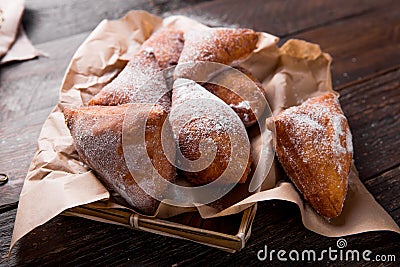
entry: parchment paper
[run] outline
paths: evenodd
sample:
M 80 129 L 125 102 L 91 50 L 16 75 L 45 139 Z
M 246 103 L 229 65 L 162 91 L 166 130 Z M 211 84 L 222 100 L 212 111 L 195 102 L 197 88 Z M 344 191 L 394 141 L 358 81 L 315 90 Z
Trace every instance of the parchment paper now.
M 186 17 L 176 16 L 163 19 L 142 11 L 132 11 L 120 20 L 101 22 L 75 53 L 67 70 L 61 89 L 59 103 L 45 122 L 38 140 L 38 150 L 32 161 L 21 193 L 11 245 L 36 227 L 46 222 L 68 208 L 109 198 L 110 194 L 90 170 L 81 163 L 73 146 L 72 138 L 65 124 L 62 109 L 66 106 L 82 106 L 119 72 L 144 41 L 160 26 L 171 26 L 185 31 L 207 27 Z M 305 227 L 317 233 L 327 236 L 340 236 L 376 230 L 390 230 L 400 233 L 399 227 L 387 213 L 374 199 L 359 180 L 357 171 L 353 163 L 349 179 L 349 188 L 342 215 L 333 220 L 328 221 L 320 216 L 303 200 L 291 183 L 281 179 L 282 175 L 278 170 L 275 161 L 271 169 L 265 168 L 266 179 L 260 188 L 252 193 L 248 192 L 249 182 L 236 186 L 231 192 L 215 203 L 196 207 L 203 218 L 223 216 L 240 212 L 256 202 L 274 199 L 289 201 L 295 203 L 299 206 Z M 253 72 L 262 82 L 266 90 L 272 111 L 276 114 L 288 107 L 300 104 L 310 97 L 316 96 L 332 90 L 330 71 L 331 58 L 328 54 L 322 53 L 318 45 L 298 40 L 290 40 L 280 48 L 276 45 L 278 38 L 266 33 L 259 33 L 258 47 L 242 66 Z M 156 213 L 157 217 L 164 218 L 195 209 L 193 208 L 178 208 L 161 203 Z M 260 157 L 261 146 L 260 134 L 250 132 L 250 136 L 254 157 Z M 270 151 L 268 158 L 273 160 L 274 154 Z
M 0 57 L 4 56 L 9 49 L 13 43 L 17 35 L 17 31 L 24 8 L 24 0 L 16 0 L 14 1 L 1 1 L 0 4 L 1 15 L 0 18 L 1 24 L 0 22 L 1 27 L 0 34 Z
M 14 0 L 12 1 L 0 1 L 0 65 L 8 62 L 25 60 L 34 58 L 43 54 L 35 49 L 28 38 L 21 24 L 21 20 L 24 8 L 24 0 Z
M 36 57 L 41 55 L 45 55 L 45 54 L 41 52 L 34 47 L 30 41 L 23 28 L 21 24 L 19 27 L 17 36 L 14 42 L 7 52 L 0 60 L 0 65 L 8 62 L 17 61 L 21 61 L 35 58 Z

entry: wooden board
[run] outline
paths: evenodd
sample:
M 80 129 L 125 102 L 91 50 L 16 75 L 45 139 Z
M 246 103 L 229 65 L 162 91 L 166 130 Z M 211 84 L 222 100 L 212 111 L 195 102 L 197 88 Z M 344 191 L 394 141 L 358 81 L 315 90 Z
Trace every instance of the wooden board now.
M 193 16 L 211 25 L 235 25 L 273 33 L 282 38 L 281 43 L 290 38 L 299 38 L 320 44 L 322 48 L 333 56 L 333 84 L 341 95 L 340 100 L 344 111 L 349 120 L 353 135 L 356 165 L 367 188 L 399 224 L 400 220 L 400 202 L 398 181 L 400 176 L 400 93 L 400 1 L 349 1 L 339 0 L 319 1 L 241 0 L 201 1 L 96 1 L 92 0 L 76 1 L 26 0 L 27 9 L 23 21 L 29 37 L 38 48 L 49 54 L 49 58 L 42 58 L 22 63 L 9 64 L 0 68 L 0 148 L 3 154 L 0 160 L 0 171 L 10 174 L 10 182 L 0 188 L 0 264 L 6 264 L 6 255 L 16 211 L 18 198 L 28 166 L 36 148 L 36 140 L 43 122 L 57 101 L 59 88 L 67 65 L 75 50 L 94 27 L 104 18 L 117 18 L 130 9 L 146 9 L 158 14 L 181 14 Z M 322 237 L 303 228 L 297 206 L 287 203 L 275 201 L 260 204 L 253 227 L 253 233 L 245 249 L 233 255 L 197 244 L 76 218 L 57 217 L 26 236 L 15 248 L 8 263 L 12 265 L 87 265 L 100 264 L 117 265 L 126 264 L 155 265 L 219 265 L 226 264 L 239 265 L 260 264 L 255 254 L 266 245 L 274 249 L 313 249 L 320 250 L 335 247 L 337 238 Z M 346 238 L 350 249 L 370 249 L 376 254 L 393 254 L 400 260 L 399 248 L 400 238 L 396 233 L 366 233 Z M 354 262 L 322 261 L 321 265 L 353 265 Z M 367 266 L 375 266 L 384 263 L 362 262 Z M 396 266 L 393 261 L 384 264 Z M 275 260 L 274 265 L 281 264 Z

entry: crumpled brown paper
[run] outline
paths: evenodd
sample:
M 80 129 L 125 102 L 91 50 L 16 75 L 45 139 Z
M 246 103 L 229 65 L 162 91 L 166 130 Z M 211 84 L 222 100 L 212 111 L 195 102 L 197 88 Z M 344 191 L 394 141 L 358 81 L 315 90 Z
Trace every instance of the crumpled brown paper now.
M 207 27 L 184 16 L 174 16 L 162 19 L 142 11 L 131 11 L 122 19 L 114 21 L 104 21 L 93 31 L 76 52 L 69 66 L 61 88 L 59 103 L 45 122 L 38 141 L 38 150 L 30 166 L 20 198 L 11 246 L 23 236 L 36 227 L 46 222 L 68 208 L 108 198 L 109 193 L 89 169 L 82 164 L 73 146 L 72 138 L 64 122 L 62 108 L 66 106 L 79 106 L 84 104 L 121 70 L 131 55 L 138 51 L 140 44 L 150 36 L 152 32 L 162 25 L 173 27 L 185 31 Z M 276 162 L 273 162 L 271 170 L 265 167 L 263 172 L 257 174 L 267 178 L 254 193 L 249 193 L 249 182 L 237 185 L 230 193 L 212 204 L 195 207 L 203 218 L 223 216 L 240 212 L 256 202 L 274 199 L 289 201 L 297 204 L 301 211 L 303 223 L 309 229 L 324 236 L 340 236 L 376 230 L 390 230 L 400 233 L 399 228 L 393 220 L 368 192 L 359 179 L 357 171 L 353 164 L 350 175 L 348 194 L 342 215 L 333 220 L 328 221 L 317 214 L 308 204 L 304 202 L 292 184 L 281 179 L 282 174 L 276 169 Z M 311 97 L 332 91 L 330 72 L 330 55 L 321 52 L 319 46 L 298 40 L 290 40 L 279 49 L 276 44 L 279 38 L 266 33 L 259 33 L 258 49 L 241 65 L 254 73 L 262 82 L 266 90 L 272 111 L 275 114 L 288 107 L 299 104 Z M 157 217 L 164 218 L 195 209 L 193 208 L 179 208 L 161 203 L 156 213 Z M 249 132 L 254 156 L 258 158 L 262 149 L 268 149 L 268 145 L 261 148 L 260 133 Z M 274 160 L 274 153 L 268 150 L 260 164 Z M 271 134 L 267 136 L 266 144 L 272 144 Z
M 12 1 L 0 1 L 0 65 L 9 62 L 31 59 L 43 54 L 34 48 L 27 36 L 21 24 L 21 19 L 24 8 L 24 0 L 14 0 Z
M 25 32 L 25 31 L 21 25 L 20 24 L 18 31 L 17 36 L 14 42 L 10 48 L 7 52 L 0 60 L 0 65 L 3 64 L 10 62 L 17 61 L 22 61 L 32 59 L 37 57 L 38 56 L 45 56 L 46 54 L 38 50 L 33 46 Z

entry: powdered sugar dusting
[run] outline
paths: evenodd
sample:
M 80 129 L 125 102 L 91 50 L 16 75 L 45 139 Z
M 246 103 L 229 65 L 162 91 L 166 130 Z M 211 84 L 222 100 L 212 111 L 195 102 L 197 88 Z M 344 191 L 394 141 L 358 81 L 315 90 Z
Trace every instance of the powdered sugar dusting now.
M 317 131 L 325 129 L 324 128 L 318 121 L 315 117 L 308 116 L 310 115 L 308 114 L 299 114 L 296 116 L 291 117 L 291 118 L 297 126 L 297 127 L 304 128 L 311 132 L 313 131 Z
M 335 109 L 331 108 L 326 102 L 316 103 L 313 101 L 306 101 L 299 107 L 293 107 L 286 110 L 280 114 L 289 123 L 294 123 L 297 130 L 294 134 L 299 135 L 305 133 L 309 136 L 314 136 L 315 145 L 317 145 L 319 150 L 327 152 L 332 151 L 336 157 L 340 157 L 348 152 L 352 151 L 351 133 L 346 125 L 347 123 L 346 117 L 341 112 L 337 112 L 338 104 L 339 103 L 335 102 L 336 106 Z M 299 138 L 295 143 L 299 142 L 300 143 L 304 141 Z
M 89 101 L 88 105 L 119 105 L 129 103 L 155 103 L 157 102 L 167 110 L 170 108 L 170 100 L 166 83 L 160 68 L 153 54 L 145 51 L 144 51 L 134 56 L 128 64 L 113 81 L 108 84 L 94 97 Z
M 189 77 L 191 71 L 195 73 L 197 71 L 195 70 L 188 69 L 188 65 L 178 65 L 184 63 L 202 61 L 219 63 L 227 65 L 243 60 L 248 57 L 255 48 L 258 40 L 258 36 L 253 30 L 247 29 L 215 28 L 210 28 L 203 30 L 186 32 L 184 35 L 185 42 L 175 73 L 176 77 Z
M 260 118 L 265 109 L 266 105 L 265 93 L 259 81 L 248 71 L 243 68 L 230 68 L 223 71 L 214 76 L 204 85 L 206 89 L 220 98 L 232 108 L 239 116 L 242 120 L 245 126 L 248 127 L 256 123 L 258 118 Z
M 340 141 L 344 138 L 346 138 L 345 135 L 343 122 L 345 119 L 344 115 L 339 114 L 341 115 L 332 116 L 331 121 L 332 121 L 333 131 L 334 135 L 333 136 L 332 145 L 334 153 L 339 154 L 343 154 L 347 153 L 346 145 L 345 142 Z
M 185 79 L 178 79 L 174 84 L 172 99 L 172 106 L 170 116 L 170 122 L 175 136 L 179 143 L 179 147 L 184 157 L 194 161 L 200 157 L 199 146 L 201 142 L 209 139 L 215 143 L 216 147 L 214 151 L 204 151 L 205 161 L 210 162 L 208 156 L 215 155 L 215 159 L 211 159 L 212 164 L 203 171 L 186 173 L 186 176 L 193 182 L 199 184 L 203 184 L 214 180 L 219 177 L 233 157 L 230 151 L 239 151 L 236 157 L 235 164 L 237 168 L 246 169 L 249 159 L 248 151 L 239 147 L 245 144 L 249 146 L 249 141 L 245 129 L 238 116 L 221 100 L 193 81 Z M 213 148 L 208 143 L 204 149 Z M 245 175 L 247 176 L 248 169 Z
M 340 107 L 337 97 L 332 93 L 310 99 L 299 106 L 288 108 L 275 117 L 275 123 L 277 131 L 277 150 L 278 156 L 285 170 L 305 197 L 319 213 L 327 217 L 334 217 L 340 214 L 347 188 L 347 179 L 350 169 L 353 149 L 350 130 L 346 119 Z
M 163 27 L 151 35 L 149 39 L 144 42 L 141 49 L 149 52 L 153 52 L 158 62 L 160 67 L 163 69 L 176 65 L 179 59 L 181 52 L 183 48 L 184 41 L 183 36 L 183 32 L 170 28 Z
M 235 121 L 231 119 L 233 113 L 238 118 L 235 113 L 229 112 L 231 109 L 223 109 L 220 107 L 227 106 L 221 99 L 215 96 L 193 81 L 185 79 L 179 79 L 175 81 L 174 86 L 172 100 L 173 104 L 172 108 L 175 112 L 169 117 L 173 121 L 173 125 L 176 128 L 180 128 L 191 119 L 201 116 L 207 116 L 211 118 L 215 118 L 223 128 L 230 129 L 237 132 L 240 130 L 242 125 L 235 123 Z M 183 104 L 183 108 L 176 108 Z
M 347 131 L 346 134 L 346 139 L 347 149 L 348 153 L 351 153 L 352 155 L 353 151 L 352 136 L 352 135 L 350 131 Z
M 244 109 L 249 110 L 251 108 L 249 102 L 244 100 L 242 101 L 237 104 L 230 104 L 229 106 L 233 108 L 240 109 Z
M 246 58 L 255 48 L 258 39 L 256 34 L 253 30 L 245 29 L 219 28 L 210 28 L 210 29 L 198 31 L 191 31 L 184 34 L 185 44 L 180 58 L 179 63 L 194 61 L 204 61 L 220 63 L 229 65 L 234 61 Z
M 166 17 L 174 15 L 185 15 L 198 22 L 211 27 L 221 27 L 236 28 L 240 28 L 240 25 L 235 23 L 229 23 L 227 22 L 230 18 L 229 14 L 224 14 L 220 16 L 216 17 L 215 16 L 211 16 L 206 13 L 199 14 L 190 12 L 189 14 L 185 12 L 183 13 L 170 12 L 166 12 L 165 14 L 164 12 L 164 17 Z
M 149 214 L 153 213 L 159 202 L 145 193 L 137 184 L 131 175 L 125 161 L 122 146 L 122 128 L 124 117 L 127 111 L 128 105 L 106 107 L 104 106 L 83 107 L 72 110 L 64 109 L 67 124 L 74 140 L 75 147 L 82 161 L 95 171 L 100 179 L 110 188 L 117 192 L 131 205 L 141 211 Z M 158 186 L 151 179 L 143 181 L 150 187 Z M 158 165 L 161 158 L 154 156 L 151 161 Z M 156 144 L 150 144 L 150 146 L 159 146 Z M 164 163 L 164 168 L 168 168 Z M 167 177 L 166 178 L 171 179 L 174 177 Z M 153 137 L 152 140 L 157 139 Z

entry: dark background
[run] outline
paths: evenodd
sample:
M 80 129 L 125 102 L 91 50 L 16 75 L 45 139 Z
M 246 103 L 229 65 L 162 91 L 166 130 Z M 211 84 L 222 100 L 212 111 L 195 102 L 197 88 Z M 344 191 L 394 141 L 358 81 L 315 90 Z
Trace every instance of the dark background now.
M 238 26 L 269 32 L 281 38 L 280 44 L 291 38 L 298 38 L 320 44 L 322 49 L 333 57 L 332 78 L 334 87 L 341 95 L 340 102 L 349 121 L 353 135 L 355 163 L 367 188 L 396 221 L 400 223 L 400 92 L 400 2 L 384 0 L 375 1 L 345 0 L 311 1 L 280 0 L 158 1 L 138 0 L 134 1 L 60 0 L 27 0 L 23 23 L 29 37 L 35 46 L 50 55 L 26 62 L 9 64 L 0 67 L 0 173 L 7 173 L 11 180 L 0 188 L 0 265 L 112 265 L 149 265 L 153 266 L 186 265 L 248 265 L 257 264 L 268 265 L 272 262 L 259 262 L 255 254 L 266 245 L 272 249 L 298 250 L 309 249 L 320 251 L 329 247 L 336 247 L 337 238 L 322 237 L 306 229 L 302 224 L 298 208 L 292 204 L 276 201 L 260 203 L 253 227 L 252 235 L 243 251 L 232 254 L 197 244 L 82 219 L 59 216 L 35 230 L 18 242 L 8 261 L 7 256 L 20 193 L 25 175 L 36 148 L 36 141 L 44 121 L 58 100 L 58 91 L 66 68 L 73 54 L 82 42 L 101 20 L 119 18 L 132 9 L 143 9 L 159 15 L 184 14 L 212 26 Z M 346 237 L 348 249 L 371 250 L 374 254 L 394 254 L 400 262 L 399 244 L 400 239 L 398 234 L 387 232 L 373 232 Z M 325 260 L 314 265 L 353 265 L 356 263 Z M 363 262 L 358 264 L 373 266 L 390 265 L 395 266 L 399 263 Z

